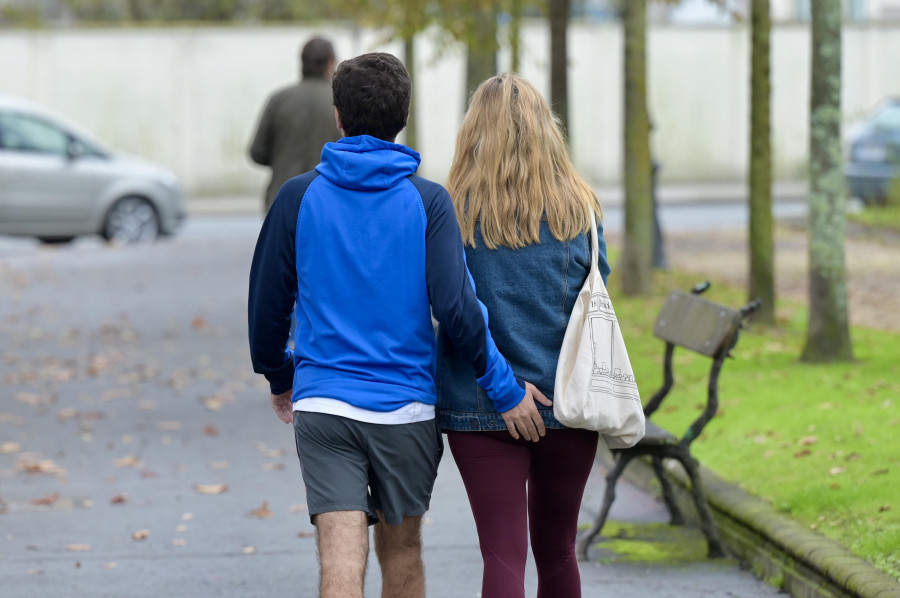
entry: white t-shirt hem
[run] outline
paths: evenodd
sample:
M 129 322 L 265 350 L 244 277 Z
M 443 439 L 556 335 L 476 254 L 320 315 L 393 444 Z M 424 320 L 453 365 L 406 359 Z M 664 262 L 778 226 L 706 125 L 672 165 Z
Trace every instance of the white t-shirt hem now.
M 309 397 L 298 400 L 293 403 L 293 411 L 320 413 L 334 415 L 368 423 L 396 425 L 414 423 L 434 419 L 435 415 L 434 405 L 417 402 L 413 402 L 393 411 L 381 412 L 364 409 L 340 400 L 322 397 Z

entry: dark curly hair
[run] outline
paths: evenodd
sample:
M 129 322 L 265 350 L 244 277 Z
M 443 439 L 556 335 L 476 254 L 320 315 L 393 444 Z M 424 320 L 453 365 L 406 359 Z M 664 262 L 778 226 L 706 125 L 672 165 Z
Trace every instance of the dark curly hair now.
M 411 95 L 411 80 L 402 62 L 394 56 L 386 53 L 369 53 L 341 62 L 334 74 L 332 82 L 333 102 L 339 113 L 345 135 L 353 136 L 366 134 L 387 141 L 393 141 L 406 124 L 408 118 Z

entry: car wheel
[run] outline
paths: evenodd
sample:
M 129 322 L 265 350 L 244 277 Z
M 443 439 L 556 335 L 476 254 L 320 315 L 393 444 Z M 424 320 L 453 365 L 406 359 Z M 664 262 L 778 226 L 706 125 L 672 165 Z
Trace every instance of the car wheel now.
M 76 237 L 72 236 L 39 236 L 38 239 L 41 243 L 51 245 L 61 244 L 65 244 L 70 242 Z
M 160 233 L 159 219 L 155 209 L 150 202 L 143 198 L 135 196 L 129 196 L 116 201 L 106 215 L 101 235 L 109 242 L 125 244 L 145 242 L 150 242 L 156 239 Z

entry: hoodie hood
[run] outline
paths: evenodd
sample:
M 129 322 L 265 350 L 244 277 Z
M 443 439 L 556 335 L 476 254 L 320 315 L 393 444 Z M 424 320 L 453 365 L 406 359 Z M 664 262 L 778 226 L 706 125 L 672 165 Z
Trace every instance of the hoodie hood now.
M 345 137 L 335 142 L 326 143 L 321 154 L 321 163 L 314 168 L 319 174 L 338 186 L 352 190 L 369 191 L 389 189 L 405 178 L 415 173 L 420 162 L 420 157 L 417 151 L 402 145 L 389 142 L 367 135 Z

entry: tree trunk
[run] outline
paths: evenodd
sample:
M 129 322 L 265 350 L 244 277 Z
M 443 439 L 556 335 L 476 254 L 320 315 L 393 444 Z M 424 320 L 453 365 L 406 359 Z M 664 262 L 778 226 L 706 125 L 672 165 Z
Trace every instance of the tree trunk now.
M 497 39 L 497 19 L 496 8 L 493 3 L 477 2 L 472 8 L 474 21 L 472 35 L 468 45 L 466 68 L 466 106 L 472 93 L 483 81 L 497 74 L 497 62 L 496 58 L 498 46 Z
M 752 315 L 754 321 L 767 325 L 775 325 L 774 241 L 773 236 L 771 130 L 770 120 L 771 108 L 770 53 L 770 0 L 751 0 L 751 85 L 749 201 L 749 239 L 750 261 L 749 296 L 751 300 L 758 297 L 762 302 L 760 309 Z
M 559 117 L 565 133 L 568 129 L 567 46 L 567 32 L 569 16 L 570 0 L 549 0 L 550 48 L 550 95 L 551 107 Z
M 651 163 L 649 144 L 649 128 L 647 104 L 646 67 L 646 0 L 629 0 L 623 3 L 624 73 L 624 174 L 625 204 L 625 234 L 620 270 L 624 293 L 630 296 L 650 294 L 652 287 L 652 244 Z
M 807 339 L 801 360 L 809 362 L 851 361 L 853 357 L 849 331 L 844 248 L 846 213 L 841 147 L 841 0 L 818 0 L 812 3 L 812 42 L 810 138 L 809 255 L 809 315 Z
M 416 106 L 415 91 L 416 87 L 414 34 L 407 34 L 403 37 L 405 65 L 412 81 L 411 99 L 408 119 L 405 131 L 405 137 L 406 145 L 414 149 L 418 147 L 416 115 Z
M 511 57 L 511 72 L 518 73 L 520 69 L 520 61 L 521 29 L 522 7 L 522 0 L 511 0 L 509 32 L 509 38 Z

